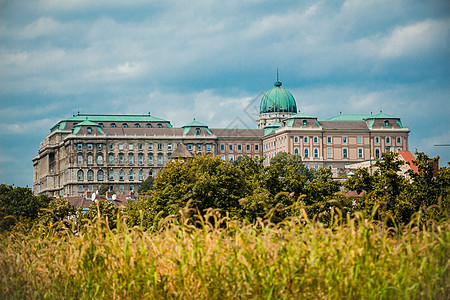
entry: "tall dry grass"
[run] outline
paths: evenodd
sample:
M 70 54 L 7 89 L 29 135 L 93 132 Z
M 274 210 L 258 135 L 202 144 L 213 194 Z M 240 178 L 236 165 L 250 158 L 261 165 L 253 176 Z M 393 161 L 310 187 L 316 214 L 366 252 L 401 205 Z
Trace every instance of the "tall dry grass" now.
M 395 229 L 386 227 L 382 224 L 356 216 L 346 220 L 338 219 L 330 228 L 301 216 L 276 225 L 261 221 L 257 224 L 251 225 L 219 218 L 212 210 L 206 221 L 200 217 L 200 224 L 174 224 L 173 219 L 166 219 L 158 232 L 150 232 L 137 228 L 128 228 L 120 221 L 117 229 L 110 230 L 105 222 L 97 222 L 81 229 L 75 234 L 54 226 L 38 226 L 27 234 L 18 233 L 0 236 L 0 295 L 2 299 L 134 299 L 138 298 L 153 299 L 181 298 L 186 299 L 374 299 L 448 299 L 450 294 L 449 260 L 450 256 L 450 225 L 448 221 L 438 224 L 432 222 L 418 227 L 412 223 Z

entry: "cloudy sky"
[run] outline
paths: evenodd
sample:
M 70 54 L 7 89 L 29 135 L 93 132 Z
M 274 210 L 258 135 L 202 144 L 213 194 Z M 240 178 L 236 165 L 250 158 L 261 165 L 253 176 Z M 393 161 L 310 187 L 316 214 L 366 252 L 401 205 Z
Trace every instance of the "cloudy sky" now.
M 273 87 L 278 67 L 283 86 L 293 93 L 300 111 L 324 119 L 343 113 L 385 113 L 401 117 L 403 124 L 410 129 L 410 149 L 423 151 L 432 156 L 441 155 L 441 165 L 450 160 L 450 147 L 435 146 L 450 143 L 450 1 L 353 0 L 343 1 L 218 1 L 196 0 L 184 1 L 54 0 L 18 1 L 0 0 L 0 183 L 32 186 L 32 157 L 37 154 L 41 142 L 55 123 L 76 113 L 125 114 L 147 113 L 170 120 L 174 126 L 181 126 L 194 119 L 213 127 L 255 127 L 255 110 L 263 93 Z

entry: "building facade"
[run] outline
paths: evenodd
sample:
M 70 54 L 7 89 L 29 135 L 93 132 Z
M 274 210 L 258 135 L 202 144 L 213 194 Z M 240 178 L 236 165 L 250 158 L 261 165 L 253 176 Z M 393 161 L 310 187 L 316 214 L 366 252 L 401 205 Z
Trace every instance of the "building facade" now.
M 331 167 L 337 177 L 346 165 L 376 159 L 384 152 L 391 151 L 408 150 L 408 128 L 403 126 L 399 118 L 381 113 L 377 114 L 355 115 L 342 114 L 324 121 L 297 111 L 297 104 L 292 94 L 281 86 L 281 82 L 277 80 L 274 87 L 263 96 L 260 106 L 260 114 L 256 124 L 257 129 L 210 128 L 196 120 L 179 128 L 174 128 L 169 121 L 149 115 L 101 115 L 79 114 L 67 119 L 62 120 L 52 127 L 48 136 L 41 142 L 39 152 L 33 159 L 34 174 L 33 189 L 36 194 L 43 193 L 54 196 L 74 196 L 98 190 L 101 185 L 107 185 L 111 191 L 119 195 L 124 195 L 137 190 L 139 183 L 150 176 L 154 176 L 166 165 L 170 158 L 180 154 L 187 155 L 209 154 L 218 155 L 224 160 L 233 161 L 242 156 L 248 156 L 256 158 L 264 157 L 264 164 L 269 165 L 270 159 L 280 152 L 284 152 L 300 155 L 307 166 L 312 168 Z

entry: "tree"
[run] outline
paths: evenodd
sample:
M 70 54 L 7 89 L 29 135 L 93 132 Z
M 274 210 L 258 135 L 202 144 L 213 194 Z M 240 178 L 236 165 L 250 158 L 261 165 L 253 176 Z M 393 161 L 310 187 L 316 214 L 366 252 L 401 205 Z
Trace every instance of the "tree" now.
M 89 207 L 89 211 L 79 216 L 82 222 L 85 218 L 92 222 L 96 222 L 98 220 L 108 221 L 109 228 L 116 228 L 116 221 L 117 217 L 116 214 L 116 210 L 113 202 L 109 200 L 99 200 L 92 203 Z
M 29 187 L 15 187 L 11 185 L 1 184 L 0 187 L 0 230 L 8 230 L 18 222 L 24 222 L 33 221 L 37 219 L 42 208 L 47 208 L 52 198 L 44 195 L 35 196 Z
M 143 194 L 147 192 L 152 190 L 153 185 L 154 181 L 154 177 L 150 176 L 147 179 L 143 180 L 139 186 L 138 192 L 139 194 Z
M 72 219 L 76 217 L 77 213 L 77 209 L 72 205 L 70 203 L 67 199 L 58 199 L 50 202 L 48 209 L 44 210 L 40 213 L 40 221 L 44 224 L 48 225 L 54 223 L 63 221 L 65 219 Z
M 109 186 L 107 185 L 102 185 L 100 186 L 98 191 L 100 195 L 105 195 L 107 191 L 108 192 L 109 190 Z

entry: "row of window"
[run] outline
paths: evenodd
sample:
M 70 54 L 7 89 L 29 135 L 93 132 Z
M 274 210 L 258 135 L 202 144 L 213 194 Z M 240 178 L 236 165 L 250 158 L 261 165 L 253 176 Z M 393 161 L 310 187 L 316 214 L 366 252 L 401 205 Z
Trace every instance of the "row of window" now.
M 344 136 L 343 138 L 342 136 L 342 143 L 344 144 L 348 143 L 348 137 Z M 364 140 L 364 138 L 362 137 L 358 137 L 358 144 L 363 144 Z M 319 138 L 316 136 L 312 138 L 314 144 L 319 142 Z M 397 137 L 396 140 L 397 144 L 401 144 L 402 143 L 402 139 L 401 137 Z M 327 137 L 327 142 L 328 144 L 332 144 L 332 137 L 330 136 Z M 386 137 L 385 139 L 387 144 L 391 143 L 391 137 Z M 375 137 L 375 143 L 378 144 L 380 143 L 380 137 Z M 303 140 L 304 143 L 308 143 L 309 141 L 308 137 L 304 137 Z M 299 137 L 294 137 L 294 143 L 298 143 L 299 141 Z
M 226 160 L 230 161 L 231 162 L 235 160 L 235 156 L 233 155 L 228 155 L 228 157 L 225 155 L 221 155 L 221 159 L 225 161 Z M 238 158 L 237 159 L 241 158 L 242 156 L 240 155 L 236 157 Z M 259 158 L 259 156 L 257 155 L 253 156 L 256 158 Z
M 82 185 L 78 185 L 78 190 L 79 192 L 83 192 L 84 188 L 84 186 Z M 124 185 L 119 185 L 119 190 L 120 192 L 124 192 Z M 93 191 L 93 185 L 88 185 L 88 191 L 94 192 Z M 130 192 L 134 191 L 134 185 L 129 185 L 129 190 Z M 111 192 L 114 188 L 114 187 L 112 184 L 110 187 Z
M 187 144 L 188 149 L 191 150 L 196 146 L 197 150 L 201 151 L 205 145 L 203 144 Z M 163 150 L 165 144 L 159 143 L 156 144 L 156 149 L 159 150 Z M 126 146 L 126 144 L 121 143 L 119 144 L 118 145 L 118 150 L 125 150 L 124 146 Z M 88 150 L 93 150 L 94 146 L 94 144 L 87 144 L 86 146 Z M 78 151 L 83 149 L 83 144 L 78 142 L 77 147 Z M 128 143 L 128 150 L 133 150 L 134 148 L 134 144 L 130 143 Z M 167 143 L 167 150 L 171 151 L 173 148 L 171 143 Z M 137 147 L 138 150 L 143 150 L 144 148 L 144 144 L 138 144 Z M 109 150 L 113 150 L 114 148 L 114 144 L 110 143 L 112 144 L 108 144 L 108 148 Z M 147 146 L 149 150 L 153 150 L 153 143 L 149 143 Z M 212 148 L 212 144 L 206 144 L 206 150 L 211 150 Z M 101 144 L 97 144 L 97 148 L 98 150 L 102 150 L 103 149 L 103 145 Z
M 118 128 L 116 127 L 128 128 L 130 127 L 128 123 L 120 123 L 122 124 L 111 123 L 110 126 L 110 128 Z M 140 128 L 144 126 L 147 128 L 153 128 L 154 124 L 148 123 L 144 125 L 142 125 L 139 123 L 135 123 L 134 125 L 130 125 L 135 128 Z M 161 123 L 157 123 L 156 126 L 156 128 L 163 128 L 163 126 Z M 105 127 L 103 123 L 98 123 L 102 128 Z M 72 124 L 75 126 L 77 123 Z M 88 127 L 88 129 L 90 128 L 92 127 Z
M 88 170 L 86 178 L 89 182 L 94 180 L 94 171 L 92 170 Z M 104 179 L 104 171 L 102 170 L 98 170 L 97 173 L 97 181 L 103 181 Z M 77 173 L 77 180 L 80 181 L 84 181 L 84 174 L 83 170 L 79 170 Z M 137 174 L 137 179 L 140 181 L 144 180 L 144 172 L 143 170 L 139 170 Z M 121 169 L 118 174 L 118 179 L 122 182 L 125 178 L 125 172 Z M 110 181 L 114 181 L 114 172 L 115 171 L 111 170 L 107 173 L 108 177 L 109 182 Z M 128 179 L 128 180 L 133 181 L 135 177 L 133 172 L 135 171 L 131 170 L 127 173 Z M 148 176 L 153 176 L 153 172 L 151 169 L 148 173 Z
M 123 166 L 125 157 L 123 154 L 119 154 L 118 157 L 118 164 Z M 144 164 L 144 155 L 139 153 L 138 158 L 138 162 L 139 166 Z M 130 154 L 129 156 L 128 154 L 128 164 L 133 166 L 134 162 L 134 155 Z M 157 164 L 162 165 L 163 163 L 163 154 L 158 154 L 157 157 Z M 77 164 L 82 166 L 83 162 L 83 155 L 79 154 L 77 158 Z M 87 162 L 88 166 L 93 164 L 93 156 L 88 154 L 87 158 Z M 114 163 L 114 156 L 115 155 L 111 154 L 108 157 L 108 164 L 113 165 Z M 97 164 L 99 165 L 103 165 L 103 155 L 98 155 L 97 158 Z M 149 154 L 148 157 L 147 161 L 150 165 L 154 163 L 153 160 L 153 154 Z M 167 157 L 170 158 L 170 152 Z
M 251 152 L 252 145 L 250 144 L 245 145 L 239 144 L 236 145 L 232 144 L 228 144 L 228 149 L 229 151 L 233 151 L 233 149 L 236 149 L 236 151 L 243 151 L 244 147 L 243 147 L 244 145 L 247 152 Z M 226 145 L 224 144 L 220 144 L 220 151 L 225 151 L 226 147 Z M 257 151 L 259 151 L 259 145 L 257 144 L 254 145 L 254 150 Z

